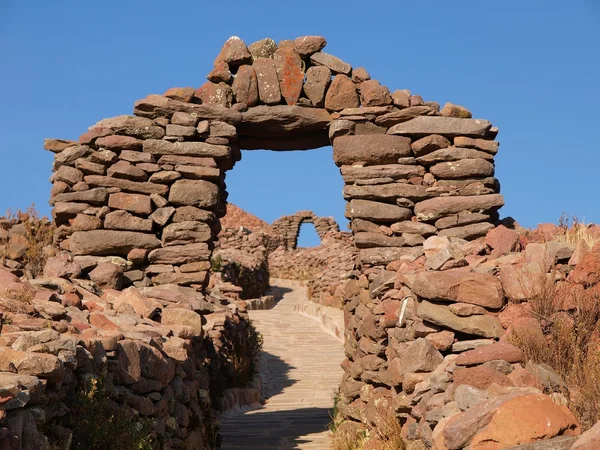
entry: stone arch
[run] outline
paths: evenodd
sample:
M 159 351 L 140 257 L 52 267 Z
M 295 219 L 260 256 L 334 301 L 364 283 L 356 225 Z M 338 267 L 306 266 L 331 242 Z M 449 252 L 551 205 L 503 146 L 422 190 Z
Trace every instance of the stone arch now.
M 335 232 L 339 232 L 339 226 L 333 217 L 318 217 L 311 211 L 300 211 L 292 215 L 283 216 L 272 223 L 272 227 L 273 231 L 279 239 L 283 247 L 288 250 L 292 250 L 297 248 L 300 230 L 302 223 L 312 223 L 315 227 L 316 232 L 322 241 L 328 233 Z
M 327 42 L 321 37 L 305 37 L 279 43 L 266 39 L 248 47 L 238 38 L 229 38 L 218 56 L 208 82 L 199 88 L 172 88 L 163 95 L 151 95 L 135 103 L 133 116 L 121 116 L 99 121 L 76 141 L 47 140 L 45 148 L 55 153 L 51 204 L 58 228 L 54 239 L 64 250 L 70 250 L 88 269 L 105 257 L 120 258 L 132 270 L 127 274 L 134 285 L 175 283 L 203 290 L 207 283 L 212 249 L 227 198 L 225 175 L 241 157 L 242 149 L 301 150 L 333 145 L 333 158 L 345 182 L 343 193 L 358 255 L 356 266 L 363 275 L 346 290 L 345 375 L 341 390 L 345 415 L 360 420 L 365 405 L 354 390 L 363 371 L 368 372 L 359 383 L 395 387 L 394 367 L 373 353 L 372 367 L 362 366 L 359 359 L 382 346 L 391 322 L 382 320 L 379 295 L 392 261 L 416 259 L 424 253 L 423 240 L 433 235 L 471 239 L 485 235 L 497 219 L 497 210 L 504 204 L 494 174 L 494 157 L 498 150 L 497 129 L 487 120 L 473 119 L 469 110 L 456 105 L 427 102 L 405 90 L 391 92 L 365 72 L 321 51 Z M 359 318 L 355 313 L 358 304 L 363 307 Z M 403 339 L 412 339 L 407 331 Z

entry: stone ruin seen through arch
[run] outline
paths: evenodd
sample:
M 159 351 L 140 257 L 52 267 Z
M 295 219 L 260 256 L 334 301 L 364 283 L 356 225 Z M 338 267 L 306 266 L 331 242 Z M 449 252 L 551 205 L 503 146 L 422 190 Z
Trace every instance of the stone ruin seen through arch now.
M 473 297 L 460 300 L 465 292 L 438 292 L 442 282 L 434 270 L 414 279 L 398 279 L 396 269 L 424 255 L 426 238 L 473 240 L 486 235 L 498 221 L 498 210 L 504 204 L 494 172 L 498 130 L 487 120 L 475 118 L 465 107 L 447 103 L 445 107 L 404 90 L 391 91 L 372 78 L 364 68 L 356 68 L 323 50 L 327 42 L 322 37 L 310 36 L 276 44 L 268 38 L 248 46 L 236 36 L 224 43 L 205 84 L 198 88 L 172 88 L 163 95 L 151 95 L 134 103 L 133 115 L 104 119 L 89 128 L 77 141 L 47 140 L 45 148 L 55 153 L 52 195 L 53 215 L 58 227 L 54 241 L 91 267 L 106 256 L 126 259 L 134 268 L 126 273 L 130 283 L 139 287 L 170 284 L 191 287 L 204 294 L 209 278 L 211 254 L 225 210 L 227 195 L 224 175 L 235 166 L 243 150 L 264 149 L 279 151 L 303 150 L 333 145 L 333 159 L 344 181 L 343 196 L 357 254 L 352 278 L 347 281 L 343 306 L 345 314 L 344 375 L 340 388 L 340 410 L 351 428 L 380 426 L 376 404 L 393 407 L 414 435 L 431 442 L 431 429 L 443 416 L 425 420 L 422 404 L 413 392 L 423 373 L 440 372 L 440 386 L 448 386 L 444 355 L 452 350 L 424 337 L 434 334 L 440 339 L 449 335 L 470 346 L 474 339 L 498 340 L 503 329 L 495 314 L 507 302 L 503 294 L 494 287 L 484 302 Z M 296 248 L 299 225 L 304 221 L 312 221 L 320 235 L 338 229 L 335 221 L 303 211 L 273 223 L 273 229 L 282 236 L 287 250 Z M 490 274 L 463 272 L 452 273 L 468 286 L 484 285 Z M 468 313 L 448 309 L 439 300 L 474 302 Z M 448 267 L 453 258 L 440 254 L 435 270 Z M 438 392 L 422 387 L 429 399 Z M 403 375 L 412 375 L 410 384 Z
M 275 235 L 279 237 L 281 241 L 281 245 L 288 250 L 295 250 L 298 246 L 298 240 L 302 224 L 307 223 L 312 223 L 321 241 L 325 238 L 328 233 L 337 233 L 340 231 L 339 226 L 333 217 L 318 217 L 311 211 L 300 211 L 294 214 L 281 217 L 273 222 L 271 226 Z

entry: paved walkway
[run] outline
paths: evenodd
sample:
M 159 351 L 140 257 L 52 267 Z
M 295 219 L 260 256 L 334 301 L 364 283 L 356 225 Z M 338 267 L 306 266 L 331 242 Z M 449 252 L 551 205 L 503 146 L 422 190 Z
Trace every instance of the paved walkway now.
M 341 381 L 342 371 L 339 365 L 344 357 L 341 343 L 323 330 L 317 322 L 294 311 L 294 307 L 298 302 L 307 301 L 305 288 L 281 288 L 284 296 L 273 309 L 264 311 L 250 311 L 251 320 L 264 339 L 263 349 L 262 374 L 267 400 L 265 405 L 258 409 L 235 415 L 224 420 L 221 429 L 224 450 L 250 450 L 254 449 L 281 450 L 286 449 L 327 450 L 331 449 L 327 428 L 331 420 L 331 408 L 333 404 L 333 394 Z

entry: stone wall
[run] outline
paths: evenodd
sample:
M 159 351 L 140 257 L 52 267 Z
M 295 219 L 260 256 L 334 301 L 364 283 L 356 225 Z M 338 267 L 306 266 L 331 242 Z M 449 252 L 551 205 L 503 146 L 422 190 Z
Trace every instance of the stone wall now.
M 413 291 L 414 285 L 392 277 L 426 253 L 425 239 L 472 240 L 493 229 L 503 202 L 494 173 L 494 157 L 498 150 L 497 129 L 459 105 L 430 103 L 406 90 L 389 91 L 362 68 L 356 68 L 323 51 L 325 38 L 310 36 L 276 44 L 269 38 L 247 46 L 237 37 L 228 40 L 215 61 L 214 69 L 200 88 L 172 88 L 163 95 L 152 95 L 135 103 L 134 116 L 121 116 L 97 122 L 77 141 L 47 140 L 45 148 L 56 153 L 52 193 L 53 215 L 58 225 L 56 242 L 92 268 L 98 257 L 117 257 L 128 260 L 127 280 L 137 286 L 174 283 L 205 290 L 211 255 L 226 201 L 225 174 L 241 156 L 241 149 L 301 150 L 333 145 L 333 158 L 345 182 L 343 193 L 358 255 L 352 283 L 348 284 L 345 297 L 347 359 L 345 363 L 344 410 L 346 416 L 374 425 L 364 414 L 374 391 L 397 401 L 404 388 L 399 378 L 380 378 L 393 370 L 402 350 L 424 351 L 438 365 L 439 357 L 425 336 L 429 334 L 439 307 L 426 296 Z M 459 341 L 471 341 L 474 335 L 492 339 L 500 337 L 493 316 L 505 301 L 497 292 L 481 306 L 486 329 L 463 327 L 454 336 Z M 430 268 L 444 270 L 456 267 L 451 246 L 440 252 Z M 415 330 L 397 316 L 399 304 L 419 318 Z M 400 405 L 408 415 L 418 402 Z
M 288 250 L 293 250 L 297 248 L 299 233 L 300 235 L 300 228 L 303 223 L 312 223 L 319 237 L 323 240 L 327 234 L 339 232 L 339 226 L 333 217 L 319 217 L 310 211 L 300 211 L 292 215 L 284 216 L 276 220 L 271 226 L 274 235 L 278 237 L 284 248 Z
M 96 448 L 107 438 L 114 445 L 137 445 L 135 439 L 151 438 L 158 448 L 215 448 L 218 438 L 219 411 L 223 409 L 229 392 L 246 386 L 252 374 L 252 355 L 257 356 L 252 330 L 248 328 L 247 314 L 229 305 L 207 301 L 203 295 L 189 288 L 168 285 L 139 289 L 132 287 L 122 291 L 107 289 L 102 292 L 92 281 L 80 279 L 81 267 L 66 254 L 50 259 L 43 276 L 26 282 L 0 268 L 0 388 L 2 400 L 0 410 L 0 446 L 7 449 Z M 108 424 L 113 413 L 126 424 Z M 139 425 L 148 436 L 135 432 Z

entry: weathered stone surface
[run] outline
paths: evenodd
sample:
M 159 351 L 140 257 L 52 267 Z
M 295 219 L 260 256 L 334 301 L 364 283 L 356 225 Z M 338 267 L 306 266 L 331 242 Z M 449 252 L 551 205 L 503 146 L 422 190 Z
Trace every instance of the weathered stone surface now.
M 236 103 L 243 103 L 251 107 L 257 105 L 259 100 L 258 81 L 254 68 L 248 65 L 244 65 L 239 68 L 232 85 L 232 89 Z
M 334 139 L 333 146 L 333 154 L 334 160 L 337 166 L 365 165 L 369 166 L 385 164 L 395 164 L 399 158 L 412 155 L 410 147 L 410 139 L 403 137 L 384 135 L 355 135 L 353 136 L 341 136 Z
M 468 119 L 472 118 L 472 113 L 462 106 L 453 104 L 448 102 L 443 107 L 440 112 L 441 117 L 452 117 L 459 118 Z
M 169 202 L 175 205 L 183 205 L 196 206 L 202 208 L 212 208 L 218 203 L 219 195 L 219 188 L 215 184 L 202 180 L 177 180 L 172 186 L 169 195 Z
M 418 315 L 423 319 L 438 325 L 460 332 L 473 335 L 494 338 L 498 338 L 503 334 L 503 329 L 498 319 L 490 316 L 482 316 L 460 317 L 454 314 L 445 306 L 436 304 L 426 301 L 422 301 L 418 308 Z
M 344 197 L 351 198 L 373 200 L 395 200 L 399 198 L 408 199 L 414 201 L 418 201 L 433 197 L 432 193 L 428 192 L 425 186 L 415 185 L 407 183 L 390 183 L 379 185 L 346 185 L 343 190 Z
M 490 442 L 498 449 L 505 448 L 512 445 L 533 442 L 554 437 L 562 434 L 567 435 L 577 435 L 581 433 L 580 425 L 572 413 L 567 407 L 558 405 L 548 396 L 540 394 L 531 394 L 516 397 L 505 402 L 494 411 L 493 416 L 485 428 L 475 434 L 471 442 L 470 448 L 474 450 L 490 449 Z
M 216 145 L 203 142 L 176 142 L 172 143 L 164 140 L 146 140 L 143 145 L 144 151 L 154 155 L 180 155 L 198 157 L 223 158 L 229 157 L 231 153 L 230 147 L 223 145 Z
M 497 194 L 489 194 L 491 195 L 441 197 L 425 200 L 415 205 L 415 213 L 418 219 L 424 221 L 434 220 L 446 216 L 460 213 L 464 211 L 477 212 L 483 212 L 497 209 L 504 205 L 504 201 L 501 195 Z
M 92 204 L 104 204 L 108 197 L 108 191 L 104 188 L 96 188 L 81 192 L 72 192 L 64 193 L 53 196 L 51 200 L 51 204 L 62 202 L 82 202 Z
M 128 162 L 124 161 L 119 161 L 107 169 L 107 175 L 111 177 L 118 178 L 126 179 L 134 181 L 146 181 L 148 177 L 145 171 L 137 167 L 132 165 Z
M 300 97 L 304 79 L 303 66 L 303 62 L 293 42 L 291 41 L 281 41 L 276 51 L 273 56 L 277 72 L 281 94 L 288 105 L 295 105 Z
M 432 166 L 429 170 L 435 177 L 445 179 L 447 179 L 481 177 L 489 177 L 494 175 L 494 166 L 491 162 L 478 158 L 476 159 L 464 159 L 438 163 Z
M 348 108 L 356 108 L 360 105 L 359 96 L 355 85 L 350 78 L 344 75 L 336 75 L 327 91 L 325 98 L 325 108 L 330 111 L 339 111 Z
M 424 116 L 432 112 L 431 108 L 427 106 L 412 106 L 407 108 L 399 110 L 395 110 L 379 116 L 375 119 L 375 123 L 382 126 L 390 127 L 400 123 L 408 121 L 418 116 Z M 384 95 L 384 99 L 388 100 Z
M 70 185 L 73 185 L 82 181 L 83 181 L 83 173 L 79 170 L 75 168 L 68 166 L 62 165 L 51 177 L 51 181 L 54 182 L 62 181 Z
M 325 38 L 321 36 L 303 36 L 295 39 L 293 43 L 298 52 L 303 58 L 311 55 L 322 50 L 326 46 L 327 42 Z
M 281 103 L 281 95 L 275 62 L 271 59 L 263 58 L 259 57 L 254 61 L 253 66 L 257 77 L 259 96 L 262 102 L 268 105 L 275 105 Z
M 414 221 L 401 221 L 403 222 L 398 222 L 391 225 L 391 230 L 395 233 L 403 233 L 418 234 L 424 236 L 434 235 L 437 231 L 436 227 L 426 224 Z
M 76 141 L 60 139 L 44 139 L 44 149 L 50 151 L 54 153 L 59 153 L 67 148 L 78 144 Z
M 475 148 L 494 155 L 498 152 L 499 147 L 499 143 L 496 141 L 494 141 L 483 139 L 470 138 L 465 136 L 459 136 L 454 138 L 454 145 L 457 147 Z
M 154 264 L 184 264 L 208 260 L 210 256 L 210 251 L 207 243 L 198 243 L 179 246 L 172 246 L 164 248 L 158 248 L 150 252 L 148 256 L 149 261 Z
M 203 336 L 202 321 L 202 317 L 197 313 L 188 309 L 178 308 L 166 308 L 162 310 L 161 317 L 161 323 L 168 325 L 184 325 L 189 326 L 192 328 L 194 336 L 199 337 Z
M 350 201 L 350 212 L 353 218 L 357 218 L 391 223 L 409 219 L 412 215 L 412 211 L 409 209 L 390 204 L 358 199 L 354 199 Z
M 387 247 L 401 247 L 405 245 L 405 241 L 402 237 L 392 236 L 386 236 L 380 233 L 366 232 L 359 232 L 354 234 L 354 241 L 357 248 Z
M 438 234 L 441 236 L 453 237 L 468 240 L 472 240 L 484 236 L 491 230 L 495 227 L 492 223 L 478 223 L 462 226 L 443 229 L 445 230 L 440 230 Z
M 388 130 L 388 134 L 395 134 L 411 136 L 423 136 L 433 134 L 437 134 L 449 137 L 463 136 L 472 137 L 484 137 L 491 127 L 491 123 L 487 120 L 475 119 L 465 119 L 449 117 L 429 116 L 419 116 L 407 121 L 396 125 Z
M 215 61 L 213 69 L 207 76 L 208 80 L 214 83 L 218 83 L 222 82 L 230 85 L 232 75 L 230 71 L 229 66 L 225 61 Z
M 101 263 L 89 273 L 90 280 L 94 282 L 102 289 L 119 289 L 121 286 L 123 278 L 123 272 L 122 268 L 115 264 L 111 263 Z
M 600 422 L 597 422 L 593 427 L 582 434 L 571 448 L 571 450 L 592 450 L 600 448 Z
M 220 120 L 234 125 L 241 122 L 241 113 L 232 109 L 214 105 L 199 104 L 182 102 L 158 95 L 150 95 L 145 98 L 136 102 L 134 106 L 134 111 L 136 115 L 144 117 L 169 117 L 178 112 L 183 112 L 194 115 L 198 120 Z M 144 139 L 161 139 L 164 135 L 164 129 L 163 135 L 149 137 Z
M 183 245 L 191 243 L 204 242 L 211 240 L 211 229 L 206 223 L 202 222 L 189 221 L 187 222 L 180 222 L 169 225 L 163 229 L 162 238 L 163 244 L 164 246 Z
M 132 136 L 139 139 L 161 139 L 165 134 L 164 129 L 148 118 L 133 116 L 123 115 L 115 117 L 104 119 L 100 121 L 91 127 L 90 130 L 97 128 L 106 128 L 110 129 L 116 134 L 121 135 Z
M 545 440 L 534 443 L 519 445 L 510 447 L 505 450 L 568 450 L 572 449 L 575 442 L 578 441 L 578 437 L 574 436 L 560 436 L 552 439 Z M 586 450 L 591 450 L 598 447 L 586 447 Z
M 424 271 L 417 274 L 411 286 L 412 291 L 417 295 L 427 299 L 474 304 L 489 308 L 499 309 L 504 305 L 504 296 L 500 280 L 496 276 L 485 274 L 451 270 L 445 271 Z
M 255 42 L 248 47 L 250 52 L 254 59 L 262 57 L 263 58 L 271 58 L 277 49 L 277 45 L 273 39 L 269 38 L 266 38 Z
M 382 85 L 376 80 L 369 80 L 362 83 L 359 86 L 361 103 L 363 107 L 391 105 L 393 101 L 388 88 Z
M 417 162 L 426 165 L 452 161 L 465 160 L 478 160 L 482 159 L 490 161 L 493 161 L 493 155 L 475 149 L 456 147 L 449 147 L 434 151 L 430 153 L 417 157 Z M 476 177 L 480 175 L 472 175 Z
M 329 68 L 322 66 L 311 66 L 306 72 L 306 80 L 303 87 L 304 92 L 314 106 L 321 108 L 325 106 L 325 94 L 331 82 L 331 72 Z
M 346 183 L 353 183 L 359 180 L 381 178 L 404 179 L 408 179 L 412 177 L 424 175 L 424 170 L 421 166 L 413 165 L 387 164 L 389 165 L 378 165 L 362 167 L 363 166 L 348 166 L 346 165 L 341 167 L 341 173 Z
M 328 67 L 334 74 L 343 74 L 349 77 L 353 68 L 349 64 L 332 55 L 322 52 L 318 52 L 310 56 L 311 62 L 315 65 Z
M 239 66 L 239 65 L 252 63 L 252 55 L 244 42 L 238 36 L 231 36 L 225 43 L 215 61 L 223 61 L 232 66 Z
M 305 108 L 297 106 L 288 106 L 282 105 L 269 107 L 264 105 L 248 109 L 243 115 L 243 122 L 238 128 L 240 135 L 261 137 L 270 136 L 283 136 L 289 140 L 289 137 L 299 134 L 306 134 L 322 132 L 332 119 L 329 113 L 323 109 L 309 108 Z M 327 137 L 324 132 L 323 137 Z
M 190 102 L 194 96 L 195 92 L 195 89 L 191 87 L 185 87 L 181 88 L 179 87 L 175 87 L 167 90 L 164 94 L 164 96 L 172 99 L 184 102 Z
M 140 150 L 142 145 L 142 141 L 134 137 L 126 136 L 113 135 L 99 138 L 95 142 L 97 146 L 101 148 L 105 148 L 110 150 L 117 151 L 128 149 L 133 150 Z
M 202 100 L 202 104 L 213 105 L 228 108 L 233 104 L 233 92 L 230 86 L 223 82 L 217 84 L 210 81 L 208 81 L 196 90 L 195 96 Z
M 108 205 L 110 208 L 124 210 L 140 214 L 148 214 L 152 213 L 152 205 L 151 198 L 145 195 L 125 193 L 116 193 L 110 195 Z
M 160 242 L 154 235 L 135 232 L 123 231 L 101 230 L 83 232 L 76 232 L 71 235 L 69 249 L 75 255 L 126 255 L 134 248 L 153 249 L 161 246 Z
M 524 357 L 523 352 L 516 346 L 504 342 L 500 342 L 491 345 L 478 347 L 478 348 L 461 353 L 455 361 L 456 365 L 467 366 L 476 365 L 495 360 L 503 360 L 512 363 L 518 363 L 522 361 Z
M 152 231 L 153 224 L 152 220 L 140 218 L 133 215 L 128 212 L 119 210 L 108 213 L 104 219 L 104 228 L 111 230 L 123 230 L 147 232 Z
M 128 180 L 96 175 L 89 175 L 84 178 L 85 182 L 91 186 L 108 187 L 116 187 L 124 190 L 122 191 L 146 194 L 154 194 L 165 195 L 169 190 L 168 186 L 147 182 L 136 182 Z
M 438 219 L 435 223 L 435 227 L 441 230 L 447 228 L 470 224 L 480 222 L 486 221 L 490 221 L 490 216 L 486 214 L 474 213 L 466 211 L 468 212 L 462 212 L 458 214 L 445 217 Z
M 413 260 L 422 255 L 423 253 L 422 247 L 388 247 L 384 248 L 377 248 L 361 249 L 359 253 L 359 259 L 363 264 L 378 265 L 385 265 L 393 261 L 399 260 L 404 257 L 407 257 Z
M 15 372 L 21 375 L 29 375 L 44 378 L 52 378 L 61 374 L 64 369 L 61 361 L 54 355 L 38 353 L 18 351 L 5 347 L 0 347 L 0 370 L 4 372 Z

